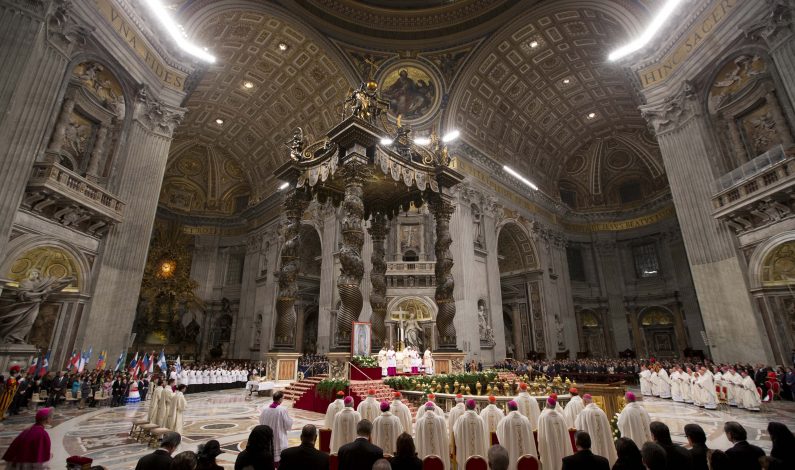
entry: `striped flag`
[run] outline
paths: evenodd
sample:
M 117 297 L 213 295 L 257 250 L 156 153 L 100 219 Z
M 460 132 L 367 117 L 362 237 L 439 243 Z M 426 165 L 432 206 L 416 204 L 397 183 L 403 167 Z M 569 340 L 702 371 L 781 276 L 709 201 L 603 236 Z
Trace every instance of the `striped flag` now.
M 40 365 L 37 369 L 36 373 L 36 377 L 42 377 L 48 373 L 49 361 L 51 351 L 48 351 L 42 360 Z
M 167 373 L 168 368 L 165 355 L 163 350 L 162 349 L 158 360 L 158 366 L 163 374 Z
M 126 354 L 123 350 L 118 357 L 114 370 L 116 372 L 117 372 L 121 371 Z
M 37 369 L 38 368 L 38 364 L 40 361 L 41 356 L 40 351 L 37 356 L 33 356 L 31 359 L 31 362 L 28 368 L 27 373 L 29 375 L 33 375 Z
M 77 371 L 78 373 L 82 373 L 85 368 L 85 367 L 90 361 L 91 357 L 93 353 L 93 348 L 91 345 L 87 353 L 81 353 L 81 356 L 79 360 Z
M 96 370 L 104 370 L 105 366 L 106 356 L 107 354 L 105 350 L 103 350 L 99 353 L 98 360 L 96 366 Z
M 134 358 L 131 361 L 128 366 L 129 371 L 132 375 L 133 369 L 137 367 L 139 354 L 137 351 L 136 354 Z

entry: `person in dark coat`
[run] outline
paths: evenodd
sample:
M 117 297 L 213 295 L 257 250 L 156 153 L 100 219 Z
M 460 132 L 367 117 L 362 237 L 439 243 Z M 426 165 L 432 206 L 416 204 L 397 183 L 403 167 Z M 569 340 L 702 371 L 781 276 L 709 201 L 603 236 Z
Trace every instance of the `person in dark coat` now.
M 666 456 L 666 468 L 669 470 L 692 470 L 692 460 L 689 451 L 683 447 L 672 442 L 669 427 L 660 421 L 655 421 L 650 424 L 650 430 L 653 441 L 659 445 L 665 450 Z
M 173 453 L 179 445 L 181 441 L 181 437 L 179 433 L 169 431 L 163 435 L 160 448 L 154 452 L 141 458 L 136 465 L 135 470 L 160 470 L 170 468 Z
M 611 470 L 645 470 L 642 460 L 641 453 L 634 441 L 628 438 L 621 437 L 615 443 L 617 454 L 617 460 Z
M 725 423 L 724 430 L 727 439 L 735 445 L 725 452 L 731 463 L 731 468 L 738 470 L 760 470 L 761 466 L 760 461 L 765 455 L 764 451 L 759 447 L 748 443 L 746 430 L 738 422 L 730 421 Z
M 148 392 L 150 384 L 148 377 L 144 377 L 143 380 L 139 381 L 138 385 L 141 402 L 145 402 Z
M 684 432 L 690 446 L 691 447 L 690 452 L 693 470 L 709 470 L 707 459 L 707 454 L 709 450 L 706 444 L 706 436 L 702 427 L 696 424 L 687 424 L 684 428 Z
M 338 451 L 339 461 L 338 468 L 348 470 L 371 470 L 375 462 L 383 457 L 383 450 L 379 447 L 374 445 L 369 442 L 370 435 L 372 431 L 372 425 L 369 420 L 363 419 L 357 425 L 357 437 L 353 442 L 342 446 Z
M 112 383 L 111 388 L 111 407 L 119 406 L 123 403 L 124 384 L 120 375 L 118 374 Z
M 224 470 L 221 466 L 216 463 L 216 457 L 225 451 L 220 449 L 220 443 L 216 440 L 211 440 L 204 444 L 198 446 L 197 456 L 198 460 L 196 470 Z
M 778 422 L 769 422 L 767 430 L 772 442 L 772 449 L 770 453 L 771 461 L 770 470 L 787 469 L 791 469 L 795 468 L 795 437 L 791 431 L 783 424 Z
M 282 450 L 279 468 L 281 470 L 306 470 L 308 469 L 329 470 L 329 455 L 314 448 L 317 437 L 317 430 L 314 425 L 308 424 L 302 428 L 300 437 L 301 445 Z
M 575 445 L 577 449 L 577 453 L 563 458 L 562 463 L 562 470 L 610 470 L 609 462 L 606 458 L 593 454 L 591 450 L 591 437 L 586 431 L 578 431 L 575 435 Z
M 391 461 L 391 466 L 392 470 L 422 470 L 422 461 L 417 457 L 415 445 L 412 436 L 404 431 L 397 439 L 395 455 Z
M 234 470 L 274 470 L 273 430 L 267 425 L 258 425 L 253 428 L 249 436 L 246 449 L 239 454 L 235 462 Z

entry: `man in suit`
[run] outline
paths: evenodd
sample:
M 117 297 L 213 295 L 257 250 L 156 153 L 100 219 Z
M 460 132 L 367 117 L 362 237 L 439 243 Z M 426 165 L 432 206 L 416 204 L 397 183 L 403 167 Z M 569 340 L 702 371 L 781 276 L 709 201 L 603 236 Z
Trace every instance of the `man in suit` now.
M 610 470 L 609 462 L 606 458 L 596 455 L 591 452 L 591 439 L 589 434 L 584 431 L 578 431 L 575 435 L 575 445 L 577 449 L 577 453 L 563 458 L 562 463 L 562 470 Z
M 369 442 L 369 438 L 372 431 L 372 425 L 370 421 L 362 419 L 357 425 L 357 438 L 351 443 L 341 446 L 338 452 L 339 460 L 338 468 L 348 470 L 371 470 L 375 462 L 383 457 L 383 452 L 381 448 L 374 445 Z
M 684 428 L 684 432 L 690 446 L 691 447 L 690 452 L 693 468 L 693 470 L 709 470 L 707 459 L 709 450 L 706 445 L 706 435 L 702 427 L 697 424 L 687 424 Z
M 305 470 L 310 469 L 329 470 L 329 455 L 314 448 L 317 437 L 317 431 L 315 425 L 307 424 L 302 429 L 300 437 L 301 445 L 285 449 L 281 451 L 280 470 Z
M 171 466 L 172 457 L 171 456 L 181 442 L 181 437 L 179 433 L 169 431 L 164 434 L 161 441 L 161 447 L 154 452 L 143 457 L 138 461 L 135 470 L 156 470 L 167 469 Z
M 761 469 L 760 458 L 764 457 L 765 453 L 761 448 L 748 443 L 746 430 L 738 422 L 730 421 L 725 423 L 724 430 L 727 439 L 735 445 L 725 452 L 731 463 L 731 468 L 739 470 L 757 470 Z
M 663 423 L 658 421 L 653 421 L 649 426 L 653 441 L 659 445 L 665 450 L 666 456 L 666 468 L 669 470 L 692 470 L 692 460 L 689 451 L 680 445 L 674 444 L 671 439 L 669 427 Z

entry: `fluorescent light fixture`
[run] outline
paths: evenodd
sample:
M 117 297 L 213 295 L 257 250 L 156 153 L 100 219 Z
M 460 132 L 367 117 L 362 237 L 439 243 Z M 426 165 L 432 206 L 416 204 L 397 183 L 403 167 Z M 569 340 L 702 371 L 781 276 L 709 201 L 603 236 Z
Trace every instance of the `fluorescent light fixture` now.
M 445 135 L 443 136 L 442 141 L 446 143 L 455 140 L 460 136 L 460 132 L 457 130 L 452 130 Z
M 503 166 L 503 170 L 520 180 L 520 181 L 534 190 L 538 190 L 538 187 L 533 183 L 508 166 Z
M 418 145 L 423 145 L 421 146 L 429 145 L 431 141 L 430 140 L 429 138 L 425 137 L 419 137 L 414 139 L 414 143 Z
M 608 55 L 608 60 L 613 61 L 620 59 L 646 46 L 663 25 L 673 13 L 682 0 L 668 0 L 665 4 L 659 11 L 645 30 L 638 38 L 615 50 Z
M 281 190 L 287 189 L 290 185 L 290 183 L 288 182 L 284 182 L 284 183 L 280 185 L 278 189 Z
M 217 59 L 200 47 L 188 41 L 184 32 L 174 21 L 166 9 L 159 0 L 145 0 L 145 2 L 172 38 L 182 50 L 193 56 L 206 62 L 214 63 Z
M 392 145 L 393 143 L 393 139 L 389 138 L 383 138 L 380 140 L 380 144 L 386 146 Z

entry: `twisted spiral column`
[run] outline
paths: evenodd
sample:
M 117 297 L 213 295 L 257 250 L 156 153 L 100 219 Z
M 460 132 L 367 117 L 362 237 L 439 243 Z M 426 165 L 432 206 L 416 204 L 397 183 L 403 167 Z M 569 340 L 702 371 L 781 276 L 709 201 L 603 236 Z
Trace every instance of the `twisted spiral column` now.
M 436 236 L 435 247 L 436 263 L 435 268 L 436 286 L 435 299 L 438 309 L 436 324 L 439 335 L 439 349 L 456 349 L 456 332 L 454 324 L 456 309 L 453 296 L 454 286 L 454 281 L 451 271 L 454 263 L 449 248 L 452 242 L 449 226 L 450 218 L 454 210 L 451 204 L 440 195 L 431 200 L 430 208 L 436 222 Z
M 341 272 L 337 281 L 337 285 L 341 303 L 337 315 L 337 344 L 346 344 L 350 342 L 350 336 L 353 322 L 358 320 L 363 304 L 363 299 L 360 287 L 364 272 L 364 265 L 361 254 L 364 241 L 363 218 L 364 213 L 363 190 L 364 179 L 369 175 L 369 169 L 362 163 L 355 161 L 349 161 L 341 170 L 345 180 L 345 193 L 342 205 L 343 213 L 343 218 L 341 222 L 342 244 L 339 254 Z
M 277 276 L 279 288 L 276 304 L 277 319 L 274 331 L 274 348 L 295 348 L 296 314 L 294 306 L 298 289 L 297 278 L 299 269 L 300 233 L 301 219 L 309 201 L 308 195 L 302 191 L 294 191 L 286 200 L 284 206 L 287 221 L 284 230 L 285 243 L 281 253 L 281 267 Z
M 386 217 L 383 213 L 378 213 L 373 215 L 370 226 L 368 230 L 371 236 L 373 248 L 371 258 L 372 268 L 370 278 L 372 286 L 372 290 L 370 294 L 370 302 L 372 309 L 371 323 L 372 329 L 372 344 L 377 347 L 383 344 L 386 336 L 385 327 L 386 305 L 386 276 L 387 266 L 385 260 L 385 246 L 384 244 L 387 233 L 387 224 Z

